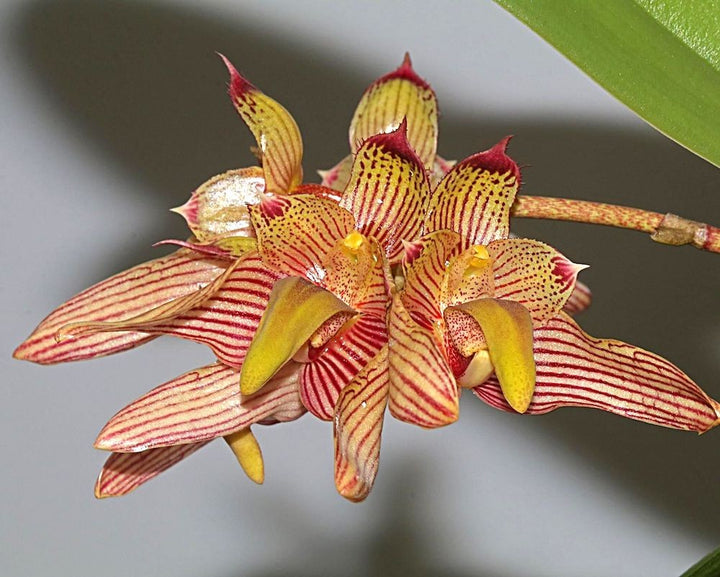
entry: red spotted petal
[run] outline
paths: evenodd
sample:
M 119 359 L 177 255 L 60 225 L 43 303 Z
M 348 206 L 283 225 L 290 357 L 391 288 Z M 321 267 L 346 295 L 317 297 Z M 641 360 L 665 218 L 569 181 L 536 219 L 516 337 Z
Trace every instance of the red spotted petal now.
M 332 419 L 340 392 L 377 353 L 388 341 L 386 322 L 384 318 L 369 314 L 361 314 L 350 322 L 332 339 L 322 348 L 311 351 L 310 362 L 304 366 L 301 382 L 301 394 L 303 403 L 308 410 L 319 418 L 326 420 Z
M 563 307 L 563 311 L 573 315 L 577 314 L 589 308 L 592 302 L 592 293 L 588 286 L 579 281 L 576 280 L 575 287 L 568 300 Z
M 260 205 L 251 208 L 251 219 L 257 236 L 259 251 L 265 263 L 283 273 L 293 276 L 301 276 L 317 284 L 321 284 L 326 274 L 324 266 L 330 252 L 334 249 L 337 242 L 347 236 L 355 227 L 354 217 L 347 211 L 332 201 L 307 193 L 282 197 L 278 196 L 266 198 Z
M 106 461 L 96 482 L 95 489 L 95 496 L 99 499 L 126 495 L 206 445 L 209 441 L 204 442 L 153 449 L 137 453 L 113 453 Z
M 458 163 L 451 169 L 434 190 L 429 204 L 430 216 L 426 224 L 425 232 L 448 229 L 458 232 L 464 239 L 464 249 L 477 244 L 485 245 L 494 240 L 508 238 L 510 210 L 520 183 L 520 173 L 516 164 L 504 153 L 509 139 L 508 137 L 487 151 L 475 154 Z
M 293 364 L 282 370 L 258 394 L 243 398 L 240 393 L 238 372 L 220 363 L 216 363 L 187 373 L 157 387 L 116 414 L 101 431 L 95 443 L 96 448 L 118 452 L 137 452 L 159 447 L 201 442 L 232 433 L 260 421 L 272 418 L 278 411 L 291 412 L 297 419 L 303 411 L 298 392 L 298 366 Z
M 396 294 L 389 315 L 389 336 L 390 340 L 389 363 L 390 388 L 389 393 L 389 409 L 393 416 L 403 421 L 429 428 L 444 426 L 457 420 L 458 416 L 459 391 L 450 368 L 440 349 L 440 345 L 432 332 L 414 322 L 403 305 L 401 297 Z
M 366 498 L 371 489 L 378 470 L 382 427 L 388 392 L 387 347 L 383 347 L 379 353 L 343 390 L 338 401 L 334 422 L 335 452 L 335 481 L 338 492 L 344 497 L 353 501 L 360 501 Z
M 429 180 L 421 161 L 409 145 L 406 135 L 406 123 L 402 123 L 398 129 L 386 134 L 378 134 L 367 139 L 357 152 L 353 166 L 351 177 L 340 204 L 354 215 L 357 229 L 368 237 L 373 237 L 380 243 L 391 262 L 402 253 L 402 241 L 412 241 L 419 235 L 429 195 Z
M 493 260 L 494 298 L 514 301 L 523 305 L 531 314 L 534 326 L 539 326 L 559 313 L 574 290 L 577 274 L 584 266 L 574 264 L 550 246 L 537 241 L 525 239 L 507 239 L 491 242 L 486 249 Z
M 561 314 L 534 332 L 534 353 L 536 365 L 536 381 L 535 392 L 527 414 L 543 414 L 564 406 L 574 406 L 596 408 L 641 421 L 666 427 L 703 432 L 716 425 L 720 416 L 720 405 L 706 394 L 683 372 L 664 358 L 629 344 L 614 340 L 593 338 L 582 331 L 569 316 Z M 475 394 L 493 407 L 511 411 L 503 397 L 496 379 L 492 378 L 474 390 Z
M 170 255 L 153 260 L 129 269 L 95 285 L 74 297 L 50 314 L 16 350 L 14 354 L 16 358 L 47 364 L 97 357 L 129 349 L 145 342 L 156 336 L 142 331 L 125 331 L 95 332 L 69 339 L 57 340 L 56 336 L 60 328 L 70 323 L 87 322 L 113 322 L 144 313 L 173 300 L 185 297 L 211 282 L 227 268 L 229 262 L 210 258 L 182 249 Z
M 262 169 L 257 166 L 225 172 L 208 180 L 197 189 L 186 204 L 173 210 L 184 217 L 194 235 L 201 243 L 222 236 L 230 234 L 238 236 L 254 236 L 252 230 L 247 206 L 259 203 L 265 190 L 265 182 Z
M 408 128 L 408 142 L 429 171 L 433 168 L 437 146 L 438 122 L 438 114 L 437 99 L 431 87 L 415 73 L 408 54 L 396 70 L 378 79 L 365 91 L 356 110 L 350 126 L 349 137 L 352 151 L 356 152 L 367 139 L 377 134 L 390 132 L 396 129 L 406 119 Z
M 230 96 L 236 109 L 255 137 L 261 157 L 266 186 L 268 192 L 281 193 L 289 192 L 302 182 L 302 161 L 303 147 L 300 132 L 294 120 L 287 110 L 274 100 L 264 94 L 240 75 L 234 67 L 225 57 L 221 55 L 230 73 Z

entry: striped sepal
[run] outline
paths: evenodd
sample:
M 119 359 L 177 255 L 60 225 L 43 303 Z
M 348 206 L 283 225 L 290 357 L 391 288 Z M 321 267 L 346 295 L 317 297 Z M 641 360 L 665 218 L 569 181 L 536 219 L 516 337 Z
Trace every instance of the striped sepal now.
M 258 239 L 258 249 L 264 261 L 273 268 L 291 276 L 301 276 L 317 284 L 321 283 L 325 276 L 324 263 L 338 241 L 346 237 L 355 227 L 354 217 L 346 210 L 338 206 L 334 201 L 311 194 L 298 194 L 290 196 L 277 196 L 265 198 L 262 203 L 250 209 L 252 223 Z
M 230 234 L 238 236 L 253 236 L 247 206 L 259 203 L 266 187 L 262 170 L 259 166 L 227 171 L 210 179 L 193 192 L 190 199 L 183 205 L 172 210 L 184 217 L 189 227 L 200 243 L 225 235 Z
M 374 237 L 380 243 L 389 259 L 393 260 L 402 253 L 402 240 L 412 241 L 419 235 L 429 195 L 429 180 L 421 161 L 409 145 L 406 135 L 406 123 L 403 122 L 397 130 L 386 134 L 379 134 L 368 138 L 357 152 L 349 182 L 340 202 L 341 206 L 348 209 L 355 217 L 357 229 L 368 237 Z
M 385 319 L 369 314 L 362 314 L 354 319 L 322 348 L 311 351 L 310 362 L 304 366 L 301 381 L 301 394 L 304 406 L 313 414 L 319 418 L 326 420 L 332 419 L 337 401 L 340 392 L 377 353 L 388 342 L 387 329 Z
M 334 423 L 335 459 L 335 481 L 338 492 L 344 497 L 353 501 L 360 501 L 366 498 L 371 489 L 378 470 L 382 428 L 388 392 L 387 347 L 383 347 L 375 358 L 370 361 L 348 386 L 343 389 L 337 404 Z
M 236 368 L 241 366 L 267 304 L 272 287 L 281 276 L 265 266 L 254 251 L 239 259 L 219 277 L 199 291 L 168 303 L 141 315 L 124 321 L 97 323 L 75 323 L 62 328 L 63 333 L 69 336 L 80 335 L 100 331 L 128 330 L 175 336 L 208 345 L 222 362 Z
M 568 300 L 563 307 L 563 311 L 573 315 L 580 313 L 589 308 L 592 302 L 592 294 L 590 288 L 580 281 L 576 281 L 575 287 Z
M 367 139 L 376 134 L 389 132 L 396 129 L 405 118 L 408 128 L 408 141 L 428 170 L 432 170 L 437 147 L 438 123 L 438 109 L 436 96 L 429 84 L 419 77 L 413 69 L 409 56 L 406 54 L 402 64 L 394 71 L 376 80 L 364 93 L 358 105 L 350 125 L 349 135 L 351 150 L 355 153 Z
M 271 418 L 278 411 L 294 411 L 297 419 L 303 411 L 298 392 L 298 368 L 293 365 L 273 378 L 261 392 L 248 398 L 240 395 L 238 372 L 218 362 L 212 365 L 191 371 L 157 387 L 123 409 L 110 420 L 100 433 L 95 443 L 96 448 L 118 452 L 136 452 L 159 447 L 201 442 L 232 433 L 260 421 Z
M 547 320 L 557 315 L 565 304 L 573 291 L 578 272 L 587 267 L 574 264 L 553 248 L 538 241 L 526 239 L 505 239 L 492 242 L 487 246 L 487 250 L 493 261 L 494 298 L 514 301 L 523 305 L 531 314 L 534 326 L 541 326 Z
M 534 353 L 536 365 L 536 383 L 535 392 L 527 414 L 542 414 L 564 406 L 574 406 L 596 408 L 634 419 L 666 427 L 703 432 L 716 425 L 720 414 L 718 403 L 707 396 L 692 380 L 673 364 L 659 356 L 631 345 L 614 340 L 593 338 L 584 333 L 569 316 L 562 313 L 534 333 Z M 511 410 L 504 399 L 495 377 L 473 390 L 478 396 L 496 409 Z
M 70 323 L 85 322 L 111 322 L 142 314 L 166 303 L 195 293 L 198 289 L 210 283 L 223 272 L 228 265 L 227 261 L 207 258 L 182 248 L 175 253 L 136 266 L 97 284 L 77 295 L 50 314 L 16 350 L 14 354 L 16 358 L 47 364 L 84 359 L 110 354 L 132 348 L 154 337 L 146 332 L 130 331 L 93 332 L 69 339 L 58 340 L 56 336 L 60 328 Z
M 261 158 L 267 191 L 275 193 L 284 193 L 290 191 L 302 182 L 302 164 L 303 147 L 300 132 L 294 120 L 288 111 L 274 100 L 264 94 L 240 75 L 234 67 L 226 58 L 222 57 L 230 74 L 230 97 L 236 109 L 255 137 Z
M 126 495 L 206 445 L 209 441 L 204 442 L 153 449 L 137 453 L 113 453 L 106 461 L 99 475 L 95 485 L 95 497 L 99 499 Z
M 443 295 L 447 269 L 449 264 L 454 258 L 460 245 L 460 238 L 457 233 L 447 230 L 430 233 L 412 245 L 413 252 L 419 249 L 419 255 L 410 261 L 407 257 L 403 264 L 405 280 L 405 284 L 402 296 L 403 304 L 414 320 L 426 328 L 430 329 L 434 323 L 442 319 L 441 303 Z
M 414 322 L 405 308 L 399 295 L 395 295 L 389 315 L 389 337 L 390 341 L 389 362 L 390 387 L 389 396 L 389 409 L 393 416 L 403 421 L 428 428 L 433 428 L 449 424 L 458 419 L 459 391 L 451 371 L 432 332 Z
M 509 139 L 506 138 L 488 151 L 478 153 L 465 159 L 454 166 L 433 191 L 429 206 L 430 215 L 424 232 L 446 229 L 454 230 L 462 235 L 465 248 L 477 244 L 485 245 L 496 239 L 507 238 L 509 231 L 509 220 L 510 210 L 520 183 L 520 173 L 516 164 L 504 153 Z

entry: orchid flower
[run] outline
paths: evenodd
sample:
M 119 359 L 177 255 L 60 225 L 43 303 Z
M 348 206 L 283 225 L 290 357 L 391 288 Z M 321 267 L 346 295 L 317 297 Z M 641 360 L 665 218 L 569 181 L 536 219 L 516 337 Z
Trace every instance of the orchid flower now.
M 80 293 L 48 316 L 15 352 L 15 357 L 45 364 L 91 358 L 130 349 L 160 335 L 177 336 L 210 346 L 218 361 L 163 383 L 116 414 L 99 433 L 95 447 L 112 452 L 96 484 L 97 497 L 125 495 L 219 436 L 225 439 L 248 476 L 258 483 L 265 479 L 262 454 L 250 426 L 295 420 L 307 412 L 334 425 L 336 487 L 342 496 L 359 502 L 369 494 L 378 470 L 382 427 L 386 410 L 398 419 L 430 429 L 457 421 L 460 391 L 466 387 L 491 406 L 516 413 L 540 414 L 562 406 L 590 406 L 659 425 L 702 432 L 718 424 L 720 406 L 670 362 L 629 344 L 588 337 L 569 316 L 590 305 L 590 293 L 575 277 L 583 269 L 543 242 L 510 237 L 510 215 L 591 221 L 648 230 L 660 241 L 717 250 L 720 236 L 714 227 L 630 209 L 592 204 L 590 212 L 573 201 L 518 196 L 520 169 L 506 154 L 507 139 L 456 164 L 437 156 L 437 100 L 431 87 L 415 73 L 407 56 L 399 68 L 374 82 L 362 97 L 350 124 L 350 155 L 324 174 L 322 185 L 303 183 L 301 134 L 290 113 L 243 78 L 228 61 L 231 100 L 256 139 L 260 166 L 231 170 L 208 180 L 178 209 L 192 232 L 176 252 L 125 271 Z

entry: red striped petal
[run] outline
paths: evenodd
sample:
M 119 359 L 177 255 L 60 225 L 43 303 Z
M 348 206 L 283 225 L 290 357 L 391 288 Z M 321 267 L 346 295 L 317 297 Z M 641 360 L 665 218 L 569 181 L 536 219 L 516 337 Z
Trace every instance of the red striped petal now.
M 304 366 L 301 381 L 301 397 L 304 405 L 310 412 L 319 418 L 326 420 L 332 419 L 340 391 L 344 389 L 369 362 L 388 341 L 386 322 L 384 318 L 369 314 L 361 314 L 353 320 L 321 349 L 312 350 L 310 362 Z
M 299 366 L 292 363 L 276 375 L 258 394 L 247 397 L 241 397 L 238 372 L 220 363 L 216 363 L 184 374 L 155 388 L 120 411 L 103 428 L 95 443 L 96 448 L 118 452 L 138 452 L 153 448 L 206 441 L 235 432 L 257 422 L 276 417 L 276 413 L 298 417 L 304 412 L 298 393 Z
M 227 261 L 213 259 L 182 249 L 172 254 L 141 264 L 109 278 L 80 293 L 51 313 L 15 351 L 14 357 L 43 364 L 48 364 L 97 357 L 129 349 L 145 342 L 155 336 L 145 332 L 132 331 L 124 332 L 97 332 L 58 341 L 56 335 L 60 328 L 70 323 L 85 322 L 112 322 L 144 313 L 173 300 L 185 297 L 211 282 L 223 272 L 228 265 Z
M 703 432 L 716 425 L 720 416 L 720 405 L 708 396 L 683 372 L 664 358 L 634 346 L 615 340 L 594 338 L 584 333 L 569 316 L 561 314 L 534 332 L 534 353 L 536 365 L 536 381 L 535 392 L 527 414 L 543 414 L 564 406 L 574 406 L 596 408 L 641 421 L 666 427 Z M 474 390 L 476 395 L 493 407 L 512 411 L 503 398 L 496 379 L 492 378 Z
M 292 276 L 301 276 L 317 284 L 321 284 L 326 275 L 325 262 L 338 241 L 344 239 L 355 227 L 354 218 L 348 211 L 338 206 L 334 201 L 309 194 L 296 194 L 298 195 L 268 197 L 259 205 L 251 208 L 251 220 L 257 236 L 259 251 L 264 261 L 270 266 L 279 271 Z
M 406 123 L 403 122 L 397 130 L 386 134 L 378 134 L 367 139 L 357 152 L 353 166 L 351 177 L 340 204 L 354 215 L 357 229 L 367 236 L 375 238 L 380 244 L 391 261 L 397 258 L 402 252 L 402 241 L 412 241 L 419 235 L 429 195 L 429 179 L 421 161 L 408 143 L 406 133 Z
M 445 283 L 447 269 L 457 254 L 461 239 L 457 233 L 448 230 L 444 230 L 429 234 L 413 244 L 413 252 L 420 250 L 419 254 L 410 262 L 404 261 L 405 284 L 402 296 L 403 304 L 414 320 L 429 330 L 434 324 L 442 319 L 441 305 Z
M 390 387 L 389 394 L 389 409 L 392 415 L 400 420 L 428 428 L 440 427 L 454 422 L 458 417 L 459 392 L 455 380 L 436 338 L 431 331 L 415 323 L 403 305 L 400 295 L 395 295 L 389 315 L 389 337 L 390 341 L 389 362 Z
M 558 314 L 574 290 L 577 273 L 586 266 L 574 264 L 553 248 L 538 241 L 526 239 L 505 239 L 492 242 L 486 248 L 493 261 L 494 297 L 498 299 L 511 300 L 522 304 L 530 313 L 536 327 Z
M 437 147 L 438 121 L 438 109 L 436 96 L 429 84 L 419 77 L 413 69 L 409 56 L 406 54 L 403 63 L 394 71 L 375 81 L 364 93 L 358 105 L 350 125 L 349 135 L 351 150 L 355 153 L 367 139 L 377 134 L 390 132 L 396 129 L 405 120 L 407 121 L 408 141 L 428 170 L 432 170 Z
M 262 169 L 257 166 L 242 169 L 232 170 L 211 178 L 194 191 L 186 204 L 172 210 L 183 216 L 194 235 L 201 243 L 228 234 L 239 236 L 254 236 L 252 230 L 247 206 L 259 203 L 265 190 L 265 182 Z
M 575 287 L 568 300 L 563 307 L 563 311 L 564 311 L 572 315 L 575 315 L 589 308 L 592 302 L 592 294 L 590 288 L 580 281 L 576 281 Z
M 124 496 L 206 445 L 209 441 L 205 442 L 153 449 L 137 453 L 113 453 L 106 461 L 95 484 L 95 495 L 97 499 Z
M 300 132 L 294 120 L 288 111 L 278 103 L 264 94 L 240 75 L 234 67 L 225 57 L 221 55 L 230 73 L 230 97 L 236 109 L 255 137 L 262 162 L 267 191 L 277 193 L 289 192 L 302 182 L 302 161 L 303 147 Z
M 378 470 L 382 427 L 388 392 L 387 347 L 383 347 L 379 353 L 342 391 L 338 400 L 334 423 L 335 459 L 335 481 L 338 492 L 344 497 L 353 501 L 360 501 L 366 498 L 371 489 Z
M 469 157 L 455 165 L 434 190 L 429 204 L 430 216 L 427 221 L 425 232 L 447 229 L 457 232 L 463 237 L 464 249 L 476 244 L 485 245 L 494 240 L 508 238 L 510 208 L 513 202 L 520 183 L 520 173 L 516 164 L 504 153 L 509 139 L 508 137 L 489 150 Z

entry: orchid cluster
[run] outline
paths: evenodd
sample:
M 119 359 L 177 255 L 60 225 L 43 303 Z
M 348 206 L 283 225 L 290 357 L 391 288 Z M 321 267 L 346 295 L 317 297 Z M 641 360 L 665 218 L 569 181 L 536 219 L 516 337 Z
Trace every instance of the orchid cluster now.
M 282 106 L 244 79 L 228 61 L 231 100 L 257 141 L 260 166 L 232 170 L 206 181 L 178 211 L 186 220 L 193 235 L 172 253 L 132 268 L 81 292 L 48 316 L 16 351 L 15 357 L 45 364 L 97 357 L 130 349 L 161 335 L 173 335 L 210 346 L 218 361 L 160 385 L 116 414 L 101 431 L 94 446 L 112 452 L 96 483 L 96 497 L 125 495 L 218 437 L 224 438 L 247 475 L 257 483 L 264 479 L 263 459 L 251 427 L 295 420 L 307 412 L 334 425 L 336 488 L 342 496 L 358 502 L 369 494 L 378 470 L 382 427 L 386 412 L 400 420 L 426 428 L 442 427 L 458 420 L 460 392 L 465 388 L 492 407 L 516 413 L 543 414 L 563 406 L 593 407 L 657 425 L 702 432 L 718 424 L 720 406 L 668 360 L 625 343 L 588 337 L 570 316 L 590 305 L 590 292 L 576 278 L 581 268 L 544 242 L 510 236 L 509 223 L 522 177 L 517 164 L 506 155 L 508 139 L 454 164 L 437 156 L 438 112 L 434 90 L 415 73 L 407 56 L 399 68 L 374 82 L 363 95 L 350 124 L 350 154 L 322 175 L 322 184 L 303 184 L 301 135 L 294 120 Z

